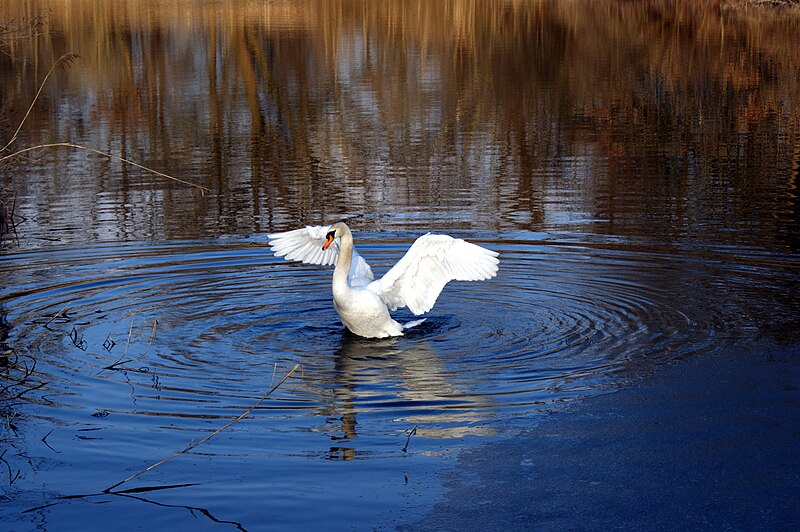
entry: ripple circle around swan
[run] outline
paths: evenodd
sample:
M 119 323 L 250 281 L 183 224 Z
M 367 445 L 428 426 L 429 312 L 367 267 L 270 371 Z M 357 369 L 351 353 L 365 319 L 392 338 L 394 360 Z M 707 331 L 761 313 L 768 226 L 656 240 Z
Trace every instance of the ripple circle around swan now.
M 372 422 L 374 431 L 395 431 L 394 422 L 428 423 L 454 431 L 479 422 L 530 411 L 624 379 L 635 378 L 655 364 L 710 349 L 726 311 L 711 304 L 715 262 L 649 251 L 526 238 L 480 242 L 502 254 L 499 277 L 483 283 L 449 283 L 426 321 L 403 338 L 365 341 L 342 330 L 330 301 L 330 269 L 285 262 L 272 256 L 264 240 L 221 240 L 214 243 L 122 244 L 5 254 L 2 265 L 10 282 L 2 292 L 8 343 L 28 351 L 46 385 L 38 399 L 64 407 L 54 417 L 82 416 L 86 410 L 151 415 L 167 420 L 176 418 L 223 419 L 251 404 L 279 374 L 299 362 L 305 371 L 292 388 L 281 389 L 263 409 L 264 415 L 343 416 L 358 413 L 361 423 Z M 402 255 L 410 240 L 367 235 L 356 244 L 379 276 Z M 400 312 L 401 322 L 414 317 Z M 334 430 L 348 432 L 345 422 Z

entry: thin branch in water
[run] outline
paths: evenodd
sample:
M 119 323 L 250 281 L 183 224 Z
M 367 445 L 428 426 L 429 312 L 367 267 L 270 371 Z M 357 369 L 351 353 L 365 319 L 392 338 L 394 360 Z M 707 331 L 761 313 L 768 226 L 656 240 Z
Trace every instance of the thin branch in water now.
M 409 445 L 410 439 L 413 435 L 416 435 L 417 431 L 417 427 L 416 425 L 408 432 L 407 437 L 407 439 L 402 449 L 401 449 L 403 453 L 406 453 Z
M 40 388 L 46 385 L 47 381 L 34 386 L 28 382 L 34 374 L 37 362 L 35 358 L 29 355 L 20 355 L 12 348 L 2 352 L 2 357 L 6 359 L 5 366 L 6 370 L 3 377 L 8 383 L 0 389 L 0 395 L 13 392 L 17 388 L 25 387 L 24 389 L 15 395 L 4 398 L 8 401 L 12 401 L 20 398 L 26 393 Z M 28 364 L 28 359 L 33 363 L 29 368 Z M 16 431 L 11 425 L 9 420 L 9 427 Z
M 119 161 L 133 166 L 162 177 L 199 189 L 203 195 L 207 192 L 210 193 L 212 189 L 178 178 L 174 177 L 121 157 L 92 148 L 76 144 L 66 142 L 56 143 L 44 144 L 22 149 L 13 153 L 0 158 L 0 163 L 4 161 L 31 151 L 47 148 L 64 147 L 87 151 L 110 159 Z
M 10 400 L 15 400 L 20 398 L 25 394 L 29 392 L 37 390 L 41 388 L 42 388 L 48 384 L 48 381 L 44 381 L 37 385 L 32 387 L 27 388 L 9 399 Z
M 62 501 L 66 501 L 94 497 L 106 496 L 110 494 L 103 492 L 95 493 L 67 495 L 56 497 L 54 501 L 49 503 L 26 509 L 21 512 L 23 514 L 30 513 L 54 506 Z M 192 483 L 179 484 L 162 486 L 154 486 L 115 491 L 112 495 L 123 495 L 129 493 L 133 493 L 157 491 L 194 486 L 198 484 Z
M 41 438 L 42 443 L 54 452 L 60 454 L 61 451 L 59 451 L 55 449 L 46 441 L 49 436 L 54 430 L 55 429 L 51 429 L 45 436 Z
M 112 350 L 116 344 L 116 342 L 110 337 L 110 333 L 109 333 L 103 344 L 104 349 L 110 354 Z
M 88 342 L 84 339 L 83 335 L 79 334 L 76 328 L 74 326 L 69 335 L 70 338 L 75 346 L 83 351 L 86 351 L 88 347 Z
M 183 508 L 189 511 L 194 517 L 194 512 L 198 512 L 208 518 L 212 521 L 219 524 L 226 524 L 235 526 L 239 530 L 246 531 L 246 530 L 241 523 L 234 521 L 227 521 L 216 518 L 210 511 L 204 508 L 185 505 L 173 504 L 167 504 L 154 501 L 133 494 L 137 488 L 130 490 L 121 490 L 113 493 L 113 495 L 117 495 L 162 507 L 169 508 Z
M 115 362 L 103 368 L 104 369 L 115 370 L 118 366 L 142 359 L 148 354 L 153 341 L 156 335 L 157 325 L 157 319 L 154 320 L 153 327 L 147 349 L 143 355 L 129 359 L 125 359 L 130 342 L 132 333 L 133 322 L 133 318 L 132 318 L 125 350 L 122 356 Z M 110 352 L 110 348 L 106 350 Z
M 8 461 L 4 457 L 6 453 L 5 449 L 1 455 L 0 453 L 0 461 L 6 465 L 8 472 L 9 481 L 9 485 L 12 485 L 19 477 L 21 473 L 21 470 L 17 470 L 16 474 L 13 474 L 12 469 Z
M 166 462 L 184 454 L 195 448 L 225 430 L 251 413 L 262 402 L 267 398 L 279 387 L 294 374 L 295 371 L 301 367 L 299 364 L 295 364 L 293 368 L 276 384 L 269 389 L 260 399 L 243 413 L 220 428 L 195 443 L 191 444 L 182 450 L 168 457 L 157 462 L 121 481 L 103 490 L 103 493 L 113 493 L 112 490 L 117 487 Z

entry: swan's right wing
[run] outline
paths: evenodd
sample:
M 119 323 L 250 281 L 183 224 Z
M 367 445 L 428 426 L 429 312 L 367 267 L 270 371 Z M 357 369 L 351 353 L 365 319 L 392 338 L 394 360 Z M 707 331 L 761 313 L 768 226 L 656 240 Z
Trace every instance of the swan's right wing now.
M 269 244 L 272 248 L 275 255 L 279 257 L 283 257 L 287 260 L 298 261 L 309 264 L 323 265 L 327 266 L 335 265 L 339 254 L 339 245 L 338 240 L 326 250 L 321 249 L 331 226 L 308 226 L 301 229 L 278 233 L 268 234 Z M 363 285 L 371 281 L 374 277 L 371 269 L 365 260 L 358 254 L 354 247 L 350 271 L 348 277 L 352 285 Z
M 380 279 L 370 284 L 369 288 L 377 294 L 387 306 L 394 310 L 401 307 L 408 307 L 413 314 L 418 315 L 429 311 L 432 307 L 446 283 L 452 280 L 471 281 L 484 280 L 494 277 L 498 270 L 498 253 L 465 241 L 445 235 L 426 234 L 418 238 L 405 255 Z

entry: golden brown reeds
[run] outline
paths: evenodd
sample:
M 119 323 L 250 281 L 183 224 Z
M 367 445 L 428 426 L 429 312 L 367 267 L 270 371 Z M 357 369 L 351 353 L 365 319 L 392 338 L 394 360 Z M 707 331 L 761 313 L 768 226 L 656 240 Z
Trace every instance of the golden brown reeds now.
M 0 164 L 6 163 L 12 159 L 30 152 L 44 149 L 61 147 L 75 149 L 95 154 L 125 163 L 167 179 L 191 186 L 200 190 L 202 194 L 212 191 L 206 187 L 177 178 L 142 165 L 125 158 L 118 156 L 93 148 L 69 142 L 59 142 L 38 145 L 21 149 L 0 157 Z M 57 68 L 65 68 L 71 66 L 80 56 L 75 53 L 69 52 L 59 57 L 53 64 L 42 81 L 32 101 L 14 133 L 6 144 L 0 148 L 0 152 L 6 152 L 17 139 L 18 135 L 32 111 L 43 90 L 45 85 L 52 74 Z M 4 214 L 2 219 L 3 223 L 13 222 L 13 214 Z M 0 209 L 1 212 L 8 209 Z

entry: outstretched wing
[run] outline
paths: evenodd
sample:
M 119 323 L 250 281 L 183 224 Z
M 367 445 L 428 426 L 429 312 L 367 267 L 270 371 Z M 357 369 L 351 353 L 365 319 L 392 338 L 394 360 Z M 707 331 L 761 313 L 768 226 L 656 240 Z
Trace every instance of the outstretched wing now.
M 415 315 L 423 314 L 431 309 L 446 283 L 452 280 L 472 281 L 488 279 L 495 276 L 499 265 L 498 253 L 465 241 L 445 235 L 426 234 L 418 238 L 404 256 L 380 279 L 370 284 L 369 289 L 377 293 L 384 303 L 393 310 L 405 306 Z
M 283 257 L 287 260 L 298 261 L 305 263 L 329 266 L 336 263 L 339 253 L 339 246 L 338 241 L 323 251 L 322 247 L 331 226 L 308 226 L 304 228 L 280 233 L 268 234 L 269 244 L 272 248 L 275 255 L 279 257 Z M 354 247 L 350 271 L 348 277 L 350 284 L 354 286 L 365 285 L 374 278 L 373 272 L 365 260 L 358 254 Z

